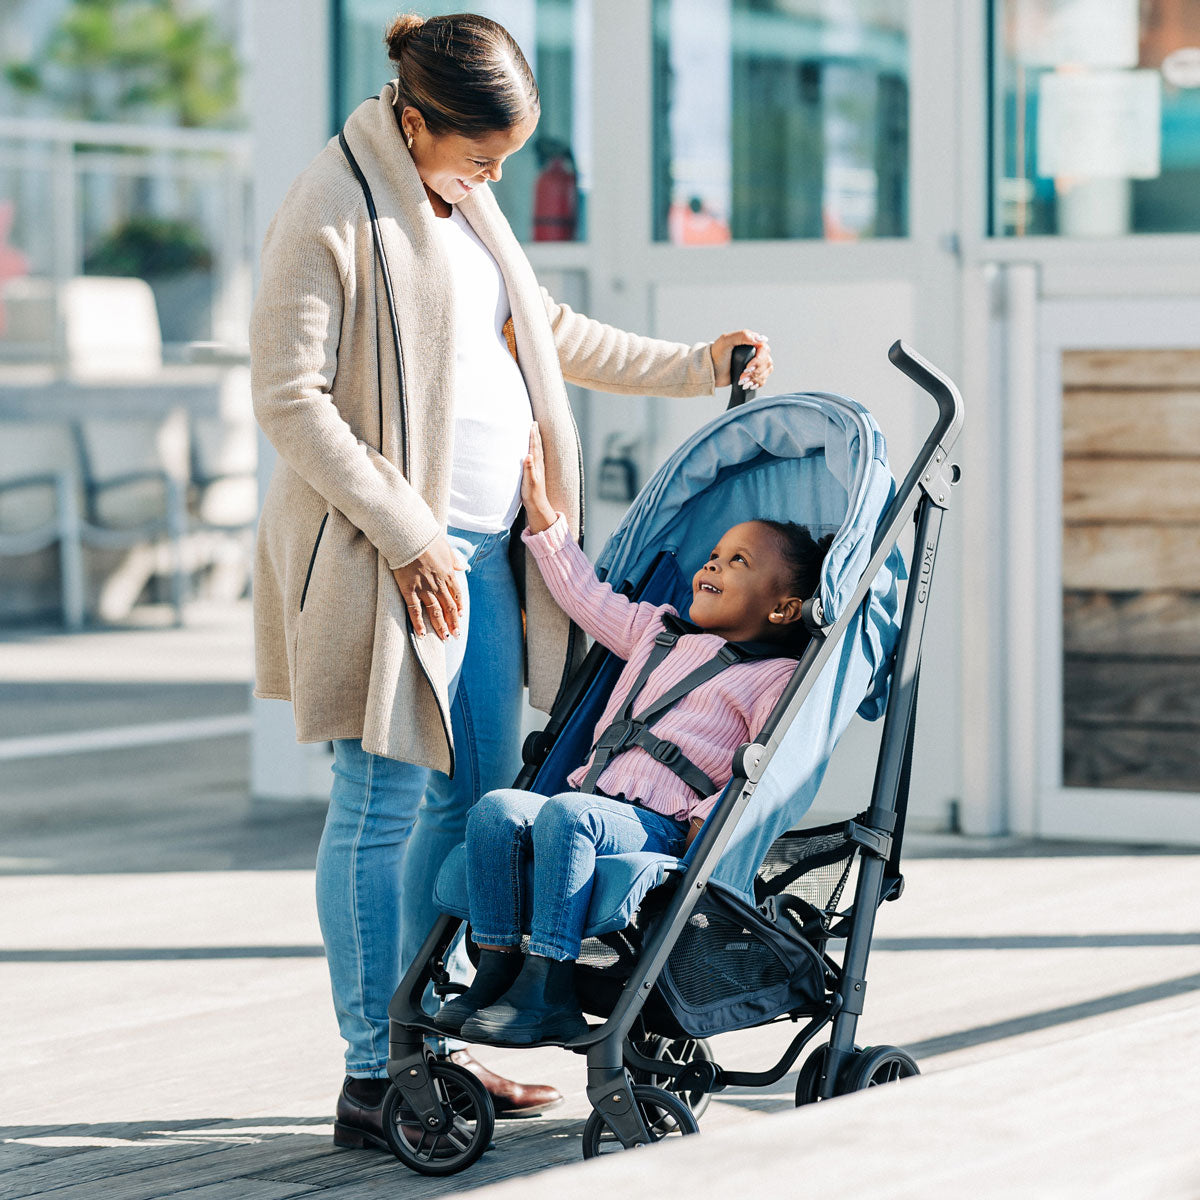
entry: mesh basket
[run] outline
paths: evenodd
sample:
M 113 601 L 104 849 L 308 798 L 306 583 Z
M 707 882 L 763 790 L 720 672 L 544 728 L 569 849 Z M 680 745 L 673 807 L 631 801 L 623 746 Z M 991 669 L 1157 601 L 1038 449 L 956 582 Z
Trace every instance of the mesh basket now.
M 781 1015 L 815 1010 L 825 999 L 825 967 L 817 950 L 788 925 L 778 925 L 718 884 L 709 884 L 672 950 L 658 985 L 673 1016 L 690 1036 L 702 1037 L 757 1025 Z

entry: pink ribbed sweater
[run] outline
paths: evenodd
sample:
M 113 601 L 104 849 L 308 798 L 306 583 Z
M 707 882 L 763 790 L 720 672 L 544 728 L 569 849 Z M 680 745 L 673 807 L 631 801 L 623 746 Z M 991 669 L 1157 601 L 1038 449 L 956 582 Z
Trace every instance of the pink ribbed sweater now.
M 682 821 L 707 817 L 732 773 L 732 757 L 738 746 L 756 736 L 777 702 L 796 665 L 792 658 L 769 658 L 734 664 L 683 698 L 651 727 L 655 736 L 676 743 L 686 756 L 711 778 L 719 790 L 711 797 L 699 797 L 680 778 L 638 746 L 615 756 L 597 780 L 599 790 L 609 795 L 621 794 L 643 806 Z M 588 560 L 573 539 L 561 514 L 555 524 L 539 534 L 522 534 L 554 599 L 590 636 L 627 661 L 593 734 L 593 741 L 615 719 L 663 627 L 662 615 L 676 612 L 672 606 L 633 602 L 598 580 Z M 716 634 L 684 634 L 649 678 L 634 704 L 635 716 L 701 664 L 713 658 L 726 642 Z M 571 787 L 580 787 L 592 760 L 588 760 L 567 778 Z

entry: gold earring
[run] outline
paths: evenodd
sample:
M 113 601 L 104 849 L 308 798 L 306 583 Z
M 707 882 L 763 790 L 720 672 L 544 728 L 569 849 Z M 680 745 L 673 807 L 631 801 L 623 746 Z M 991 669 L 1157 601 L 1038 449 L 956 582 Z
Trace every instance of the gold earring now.
M 776 612 L 770 614 L 769 619 L 773 621 L 778 621 L 782 619 L 782 614 Z
M 407 148 L 411 151 L 413 145 L 414 137 L 412 133 L 407 134 Z

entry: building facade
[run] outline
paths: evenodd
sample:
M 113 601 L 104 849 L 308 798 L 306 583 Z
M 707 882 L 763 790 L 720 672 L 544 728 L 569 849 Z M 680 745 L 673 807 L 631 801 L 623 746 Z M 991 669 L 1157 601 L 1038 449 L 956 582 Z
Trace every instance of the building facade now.
M 957 379 L 968 405 L 961 468 L 930 613 L 912 798 L 913 825 L 971 833 L 1200 842 L 1200 292 L 1200 5 L 1193 0 L 921 0 L 497 0 L 474 7 L 508 25 L 525 49 L 542 86 L 543 116 L 536 139 L 507 167 L 497 193 L 543 281 L 555 296 L 618 326 L 692 342 L 743 324 L 769 334 L 777 366 L 772 391 L 837 391 L 865 402 L 887 433 L 893 469 L 900 475 L 933 421 L 928 405 L 887 362 L 888 345 L 900 336 Z M 384 0 L 256 0 L 252 18 L 256 223 L 261 233 L 287 185 L 350 110 L 389 78 L 381 31 L 397 6 Z M 641 479 L 724 403 L 575 394 L 589 475 L 588 547 L 594 554 L 627 505 L 626 476 Z M 256 714 L 256 783 L 265 793 L 320 793 L 327 787 L 322 751 L 294 747 L 286 706 L 261 704 Z M 822 793 L 842 812 L 870 789 L 876 728 L 852 728 Z M 453 11 L 461 5 L 425 3 L 419 12 Z

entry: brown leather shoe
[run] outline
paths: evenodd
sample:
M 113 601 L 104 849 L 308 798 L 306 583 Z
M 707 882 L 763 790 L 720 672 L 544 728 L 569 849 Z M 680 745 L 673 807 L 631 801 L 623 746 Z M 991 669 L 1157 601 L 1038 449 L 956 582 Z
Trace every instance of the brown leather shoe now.
M 347 1075 L 337 1101 L 333 1138 L 334 1144 L 340 1147 L 374 1149 L 391 1152 L 384 1133 L 382 1118 L 382 1101 L 391 1081 L 387 1079 L 359 1079 Z
M 467 1050 L 457 1050 L 449 1055 L 450 1061 L 467 1070 L 481 1082 L 492 1098 L 495 1114 L 498 1119 L 523 1118 L 538 1115 L 563 1101 L 563 1095 L 554 1087 L 542 1084 L 525 1084 L 512 1081 L 495 1074 L 473 1058 Z

